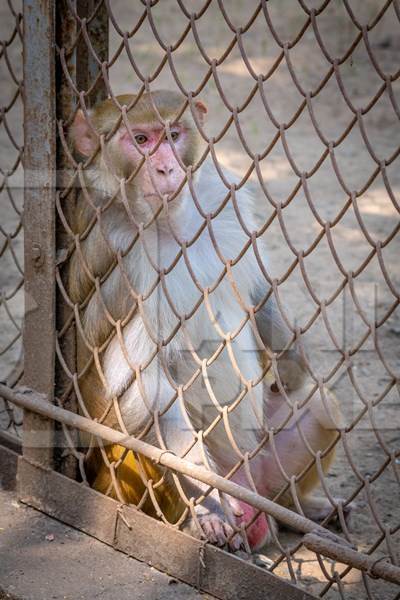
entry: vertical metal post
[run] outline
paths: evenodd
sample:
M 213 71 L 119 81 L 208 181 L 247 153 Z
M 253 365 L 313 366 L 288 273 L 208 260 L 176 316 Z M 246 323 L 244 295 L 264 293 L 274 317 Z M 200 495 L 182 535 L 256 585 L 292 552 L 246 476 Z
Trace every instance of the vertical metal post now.
M 56 119 L 66 122 L 73 112 L 77 100 L 56 63 L 55 42 L 60 47 L 72 46 L 79 33 L 80 23 L 75 17 L 68 2 L 61 0 L 56 7 L 56 0 L 24 0 L 24 53 L 25 201 L 24 219 L 25 233 L 25 314 L 24 338 L 25 360 L 25 385 L 52 398 L 55 390 L 61 391 L 66 384 L 61 369 L 55 369 L 55 344 L 56 328 L 60 329 L 68 316 L 68 310 L 60 303 L 56 312 L 56 290 L 55 283 L 56 249 L 63 246 L 65 233 L 56 230 L 55 187 L 64 188 L 63 174 L 69 167 L 57 143 Z M 26 413 L 24 417 L 24 456 L 49 467 L 54 463 L 54 423 L 32 413 Z M 100 61 L 106 61 L 108 56 L 108 17 L 105 3 L 95 12 L 97 0 L 75 0 L 72 4 L 80 19 L 87 19 L 87 26 L 93 47 Z M 68 67 L 80 90 L 87 90 L 92 84 L 100 70 L 98 62 L 81 38 L 75 51 L 68 55 Z M 62 341 L 62 353 L 68 364 L 74 372 L 75 350 L 74 332 L 72 327 Z M 86 101 L 90 105 L 104 98 L 107 92 L 101 77 Z M 64 471 L 73 477 L 74 465 L 66 461 Z M 66 404 L 67 408 L 74 409 L 74 401 L 71 397 Z M 68 210 L 71 214 L 75 206 L 71 201 Z M 56 181 L 57 168 L 60 175 Z
M 55 0 L 24 0 L 24 49 L 23 56 L 24 78 L 24 184 L 25 278 L 24 373 L 24 384 L 37 391 L 44 393 L 51 399 L 54 392 L 55 303 L 55 204 L 56 150 L 55 87 L 54 41 L 55 37 Z M 50 467 L 53 461 L 54 422 L 27 411 L 24 417 L 23 449 L 25 458 Z

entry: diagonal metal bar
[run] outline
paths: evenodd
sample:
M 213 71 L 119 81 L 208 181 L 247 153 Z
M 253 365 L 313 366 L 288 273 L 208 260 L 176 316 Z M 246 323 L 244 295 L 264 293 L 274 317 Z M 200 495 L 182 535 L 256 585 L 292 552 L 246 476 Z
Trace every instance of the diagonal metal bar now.
M 286 525 L 309 535 L 304 538 L 305 545 L 311 549 L 326 556 L 333 557 L 341 562 L 392 582 L 400 584 L 400 568 L 377 560 L 354 549 L 343 539 L 308 519 L 206 469 L 176 456 L 172 452 L 163 450 L 86 418 L 50 404 L 43 396 L 27 388 L 23 388 L 17 392 L 0 383 L 0 395 L 9 401 L 23 408 L 60 422 L 103 439 L 144 455 L 153 461 L 175 471 L 196 479 L 214 487 L 267 513 Z
M 92 420 L 49 403 L 44 395 L 25 387 L 15 391 L 0 383 L 0 397 L 20 407 L 34 412 L 40 415 L 80 430 L 148 457 L 154 462 L 214 487 L 267 513 L 286 525 L 304 533 L 319 533 L 340 545 L 350 546 L 347 541 L 324 528 L 309 519 L 282 506 L 213 472 L 192 463 L 175 455 L 171 451 L 160 449 L 134 437 L 130 436 Z

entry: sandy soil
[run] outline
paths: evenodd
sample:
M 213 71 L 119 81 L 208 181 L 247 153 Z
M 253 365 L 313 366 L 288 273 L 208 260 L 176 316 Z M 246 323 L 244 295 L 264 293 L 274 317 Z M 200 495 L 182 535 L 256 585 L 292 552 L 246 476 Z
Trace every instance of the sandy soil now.
M 359 420 L 347 435 L 347 454 L 342 442 L 338 447 L 337 459 L 326 482 L 331 495 L 350 499 L 359 485 L 359 478 L 370 477 L 371 483 L 360 491 L 353 514 L 352 540 L 367 552 L 381 532 L 400 527 L 399 462 L 394 460 L 379 474 L 388 456 L 400 450 L 399 392 L 391 383 L 400 373 L 400 312 L 395 303 L 400 283 L 398 234 L 386 243 L 399 221 L 399 215 L 380 174 L 357 199 L 359 216 L 370 238 L 362 231 L 355 211 L 351 206 L 331 229 L 332 244 L 346 272 L 354 272 L 353 295 L 359 303 L 357 307 L 348 288 L 326 307 L 326 319 L 341 348 L 356 349 L 371 323 L 384 321 L 352 357 L 352 381 L 343 366 L 328 381 L 339 399 L 347 427 Z M 386 91 L 362 119 L 377 160 L 388 160 L 398 148 L 400 126 Z M 355 108 L 365 108 L 382 84 L 362 42 L 340 68 L 343 84 Z M 357 125 L 334 151 L 343 181 L 349 190 L 361 191 L 376 167 L 362 138 Z M 338 139 L 353 117 L 333 76 L 311 102 L 316 120 L 328 141 Z M 348 200 L 328 158 L 307 181 L 312 201 L 322 220 L 333 222 Z M 324 235 L 304 260 L 305 269 L 316 298 L 328 300 L 344 281 Z M 308 205 L 301 189 L 282 210 L 282 220 L 295 251 L 308 250 L 322 229 Z M 299 83 L 306 91 L 314 91 L 330 68 L 309 27 L 301 42 L 289 53 Z M 287 146 L 300 172 L 311 170 L 325 150 L 305 109 L 286 133 Z M 303 100 L 284 61 L 263 86 L 276 122 L 288 124 Z M 391 6 L 377 27 L 370 34 L 370 46 L 382 70 L 389 75 L 399 70 L 399 23 Z M 332 2 L 317 21 L 321 36 L 330 54 L 340 57 L 358 33 L 339 2 Z M 327 377 L 342 360 L 321 314 L 304 333 L 313 370 L 321 377 Z M 279 142 L 260 165 L 268 191 L 275 202 L 285 202 L 299 180 Z M 241 106 L 255 84 L 236 46 L 217 70 L 219 82 L 232 106 Z M 266 74 L 280 53 L 261 13 L 242 41 L 253 71 Z M 262 153 L 277 132 L 257 94 L 238 118 L 251 152 Z M 300 327 L 305 327 L 317 309 L 298 266 L 280 286 L 281 297 Z M 176 71 L 185 90 L 196 90 L 209 68 L 190 34 L 172 56 Z M 215 2 L 198 23 L 198 35 L 207 54 L 213 58 L 221 56 L 233 37 Z M 129 44 L 144 78 L 152 75 L 164 55 L 146 20 Z M 165 0 L 153 9 L 154 25 L 167 45 L 175 43 L 188 22 L 175 1 Z M 292 40 L 306 19 L 299 4 L 287 0 L 268 2 L 274 26 L 282 40 Z M 233 125 L 215 147 L 217 159 L 243 176 L 252 162 L 241 143 Z M 295 258 L 276 218 L 269 228 L 271 275 L 281 279 Z M 211 77 L 200 95 L 209 107 L 207 134 L 216 137 L 230 116 Z M 320 593 L 326 580 L 314 556 L 302 547 L 295 555 L 296 574 L 308 589 Z M 114 93 L 135 92 L 141 84 L 130 66 L 126 52 L 119 54 L 109 73 Z M 111 3 L 116 19 L 123 30 L 131 30 L 142 12 L 143 4 L 117 0 Z M 3 294 L 14 287 L 20 276 L 9 251 L 0 257 L 0 287 Z M 234 0 L 224 3 L 235 25 L 244 25 L 257 3 Z M 351 571 L 344 581 L 344 598 L 354 600 L 368 597 L 359 572 Z M 0 195 L 1 227 L 12 233 L 19 221 L 4 191 Z M 397 597 L 393 586 L 368 578 L 369 597 L 384 600 Z M 361 21 L 366 22 L 383 3 L 372 0 L 353 0 L 352 7 Z M 400 158 L 386 167 L 387 178 L 394 197 L 400 190 Z M 2 126 L 0 130 L 0 165 L 3 170 L 11 163 L 12 149 Z M 0 61 L 0 105 L 4 104 L 15 88 L 9 77 L 3 78 L 5 60 Z M 152 84 L 153 88 L 178 88 L 167 64 Z M 0 305 L 3 346 L 16 330 Z M 0 359 L 0 378 L 4 376 L 18 352 L 16 345 Z M 265 221 L 273 208 L 259 189 L 259 213 Z M 21 324 L 21 298 L 19 293 L 10 304 L 17 323 Z M 111 25 L 110 57 L 116 53 L 122 40 Z M 376 242 L 382 242 L 382 265 L 375 254 L 358 274 Z M 19 112 L 16 108 L 8 118 L 20 137 Z M 400 531 L 387 536 L 395 552 L 399 552 Z M 330 574 L 344 569 L 328 559 L 324 564 Z M 21 261 L 22 241 L 20 236 L 11 244 Z M 295 535 L 283 531 L 281 543 L 294 543 Z M 1 28 L 7 30 L 3 14 L 8 11 L 3 2 L 0 9 Z M 392 84 L 394 98 L 400 99 L 399 79 Z M 11 53 L 12 63 L 18 63 L 19 49 L 16 44 Z M 376 552 L 377 558 L 389 552 L 384 542 Z M 274 546 L 265 552 L 274 559 L 280 552 Z M 326 598 L 338 598 L 337 587 L 327 593 Z M 184 3 L 193 10 L 200 4 L 194 1 Z M 284 563 L 276 571 L 288 577 Z M 365 403 L 371 408 L 358 420 Z M 253 172 L 254 185 L 260 187 Z
M 114 550 L 105 544 L 18 502 L 15 492 L 2 490 L 0 485 L 0 518 L 2 542 L 0 546 L 0 600 L 41 600 L 45 599 L 60 600 L 133 600 L 215 600 L 212 596 L 200 593 L 192 587 L 176 580 L 148 565 Z

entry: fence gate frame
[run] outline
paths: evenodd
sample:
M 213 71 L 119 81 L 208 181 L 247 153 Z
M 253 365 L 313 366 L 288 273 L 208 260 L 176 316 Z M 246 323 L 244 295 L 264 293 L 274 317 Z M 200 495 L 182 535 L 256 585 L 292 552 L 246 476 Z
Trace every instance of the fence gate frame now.
M 63 382 L 62 369 L 56 369 L 57 333 L 66 318 L 57 300 L 55 276 L 57 268 L 57 247 L 62 246 L 56 222 L 57 188 L 63 188 L 63 165 L 57 147 L 57 120 L 70 113 L 75 99 L 57 71 L 56 50 L 65 46 L 66 41 L 76 35 L 76 20 L 71 18 L 71 7 L 83 19 L 92 13 L 97 0 L 24 0 L 24 36 L 25 210 L 24 214 L 25 292 L 26 309 L 24 330 L 25 366 L 24 384 L 27 397 L 53 403 L 55 392 Z M 86 533 L 199 589 L 224 600 L 232 597 L 257 600 L 270 593 L 276 599 L 304 600 L 315 597 L 272 573 L 155 520 L 129 506 L 125 506 L 71 479 L 76 469 L 75 458 L 63 465 L 63 474 L 54 470 L 56 438 L 55 421 L 25 408 L 23 431 L 23 454 L 19 457 L 17 475 L 19 500 Z M 70 72 L 74 73 L 77 89 L 86 89 L 88 81 L 94 81 L 99 73 L 99 66 L 83 40 L 66 59 Z M 104 5 L 89 25 L 91 42 L 95 45 L 97 54 L 106 60 L 108 49 L 108 15 Z M 74 331 L 64 337 L 63 357 L 73 364 L 75 359 Z M 94 103 L 107 95 L 100 76 L 88 100 Z M 79 497 L 79 511 L 71 500 Z
M 71 17 L 71 10 L 86 20 L 99 3 L 95 0 L 24 0 L 24 160 L 25 180 L 24 221 L 25 237 L 24 246 L 25 262 L 24 387 L 15 392 L 0 383 L 0 396 L 24 408 L 23 453 L 18 460 L 18 494 L 21 501 L 183 581 L 222 600 L 230 598 L 261 600 L 269 595 L 277 600 L 316 598 L 311 594 L 268 571 L 153 519 L 131 506 L 124 505 L 74 480 L 77 460 L 72 456 L 63 462 L 62 472 L 56 471 L 57 457 L 53 451 L 57 444 L 56 422 L 107 436 L 113 431 L 77 415 L 73 400 L 64 409 L 54 406 L 55 394 L 67 384 L 61 369 L 56 368 L 58 333 L 68 319 L 62 304 L 57 302 L 56 275 L 62 258 L 56 250 L 63 247 L 63 233 L 57 229 L 57 193 L 66 181 L 57 134 L 57 121 L 71 113 L 76 100 L 58 71 L 58 59 L 68 39 L 76 38 L 77 19 Z M 255 495 L 224 479 L 227 490 L 287 523 L 296 524 L 305 535 L 302 541 L 307 548 L 390 581 L 400 583 L 400 568 L 358 552 L 342 539 L 298 514 L 265 499 L 256 500 Z M 104 3 L 87 24 L 91 42 L 101 60 L 95 61 L 84 39 L 79 40 L 70 56 L 63 55 L 78 89 L 88 89 L 88 82 L 96 82 L 88 99 L 90 105 L 107 95 L 101 76 L 108 53 L 108 3 Z M 185 461 L 144 445 L 141 449 L 163 464 L 184 473 Z M 73 368 L 75 360 L 75 336 L 72 328 L 62 338 L 62 356 Z M 127 437 L 118 440 L 118 444 L 137 449 L 142 442 Z M 209 478 L 219 487 L 221 478 L 199 468 L 198 478 Z M 70 498 L 79 498 L 79 507 Z

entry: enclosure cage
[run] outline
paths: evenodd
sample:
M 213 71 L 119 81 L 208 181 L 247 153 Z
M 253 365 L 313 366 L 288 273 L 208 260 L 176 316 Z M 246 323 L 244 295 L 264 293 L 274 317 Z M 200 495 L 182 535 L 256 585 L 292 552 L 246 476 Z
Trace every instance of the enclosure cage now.
M 19 499 L 218 598 L 399 598 L 400 571 L 399 286 L 399 95 L 400 91 L 399 36 L 400 8 L 399 0 L 136 0 L 7 0 L 0 5 L 0 107 L 0 324 L 0 478 L 18 462 Z M 124 200 L 124 178 L 103 205 L 96 204 L 84 177 L 143 96 L 161 89 L 179 92 L 182 102 L 178 115 L 193 114 L 199 98 L 209 109 L 204 125 L 196 120 L 202 149 L 193 173 L 207 160 L 213 164 L 223 193 L 214 212 L 203 213 L 194 193 L 199 226 L 191 238 L 175 236 L 178 251 L 168 266 L 149 262 L 150 289 L 138 292 L 126 271 L 126 257 L 143 241 L 147 225 L 142 222 L 125 250 L 111 248 L 103 229 L 110 207 Z M 275 369 L 279 354 L 264 348 L 263 385 L 271 386 L 285 408 L 285 417 L 278 423 L 263 422 L 259 447 L 243 453 L 230 424 L 254 384 L 245 379 L 232 353 L 230 361 L 239 381 L 237 396 L 230 401 L 214 393 L 209 371 L 271 296 L 291 334 L 287 351 L 299 346 L 309 384 L 292 395 Z M 126 388 L 113 395 L 100 417 L 87 404 L 88 393 L 105 394 L 104 369 L 108 348 L 116 344 L 129 366 L 126 333 L 136 317 L 152 339 L 154 352 L 145 365 L 131 367 L 133 387 L 155 363 L 173 391 L 165 408 L 149 411 L 148 429 L 132 435 L 120 407 Z M 214 489 L 257 509 L 251 523 L 231 525 L 243 538 L 244 550 L 234 553 L 182 532 L 186 520 Z M 259 305 L 244 308 L 239 330 L 223 332 L 209 298 L 220 285 L 231 285 L 232 295 L 238 294 L 232 272 L 253 251 L 267 291 Z M 293 418 L 319 394 L 330 419 L 330 444 L 314 448 L 299 424 L 295 425 L 307 462 L 298 472 L 287 472 L 278 448 Z M 196 313 L 215 328 L 214 352 L 190 348 L 193 374 L 178 385 L 174 368 L 163 365 L 163 352 Z M 105 99 L 120 118 L 111 132 L 96 131 L 97 148 L 88 159 L 77 158 L 71 146 L 71 130 L 79 111 L 90 121 L 90 110 Z M 202 447 L 203 463 L 194 465 L 187 458 L 190 446 L 179 456 L 162 441 L 162 421 L 171 406 L 178 406 L 193 442 Z M 221 267 L 213 285 L 201 285 L 191 264 L 190 249 L 206 229 L 211 254 L 217 256 Z M 198 295 L 190 311 L 179 312 L 168 292 L 168 276 L 184 261 Z M 252 464 L 267 446 L 283 484 L 273 495 L 260 494 L 252 478 Z M 224 210 L 231 210 L 243 241 L 240 253 L 228 260 L 222 254 L 214 225 Z M 305 515 L 299 490 L 312 469 L 318 480 L 318 490 L 330 507 L 320 524 Z M 250 555 L 247 531 L 263 513 L 279 522 L 270 544 Z M 216 471 L 208 458 L 208 446 L 221 429 L 230 442 L 234 468 Z M 212 410 L 203 427 L 194 424 L 184 398 L 196 384 L 209 397 Z M 146 303 L 154 292 L 164 299 L 176 317 L 168 333 L 163 322 L 146 323 Z M 125 282 L 126 307 L 116 318 L 104 299 L 104 290 L 117 271 Z M 107 335 L 94 344 L 87 332 L 88 307 L 96 298 Z M 102 271 L 88 262 L 86 246 L 97 231 L 97 252 L 107 246 L 109 260 Z M 243 217 L 244 188 L 255 201 L 256 231 L 250 230 Z M 71 263 L 80 264 L 83 295 L 77 300 L 71 293 Z M 190 497 L 181 486 L 186 475 L 206 485 L 199 497 Z M 76 215 L 83 200 L 88 217 L 83 228 L 75 228 Z M 163 503 L 167 493 L 181 510 L 172 519 Z M 265 265 L 256 253 L 260 239 L 265 240 L 269 258 Z M 136 479 L 134 500 L 125 479 L 133 464 Z M 169 144 L 173 146 L 170 123 L 159 117 Z M 234 474 L 243 469 L 248 479 L 239 486 Z M 336 455 L 328 471 L 323 466 L 335 448 Z M 87 361 L 79 360 L 79 346 L 85 346 Z M 136 224 L 125 202 L 126 222 Z M 155 431 L 153 444 L 146 437 L 150 428 Z M 189 170 L 183 183 L 192 190 Z M 336 396 L 340 412 L 331 410 Z M 166 492 L 167 476 L 174 484 Z M 134 94 L 121 102 L 120 94 Z

